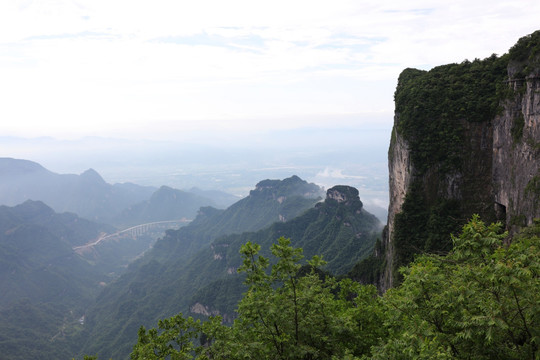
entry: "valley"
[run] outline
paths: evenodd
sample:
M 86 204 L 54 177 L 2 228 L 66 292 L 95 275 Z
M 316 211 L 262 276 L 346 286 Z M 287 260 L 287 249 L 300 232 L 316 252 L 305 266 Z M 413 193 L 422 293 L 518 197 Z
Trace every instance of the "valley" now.
M 259 359 L 536 359 L 540 357 L 539 336 L 540 251 L 540 30 L 521 38 L 506 54 L 435 67 L 430 70 L 404 69 L 399 77 L 395 94 L 395 118 L 388 150 L 389 200 L 387 224 L 369 211 L 362 199 L 364 188 L 341 184 L 322 186 L 287 171 L 285 177 L 259 179 L 240 197 L 218 190 L 179 190 L 168 185 L 152 186 L 129 183 L 109 184 L 91 167 L 80 174 L 58 174 L 31 160 L 0 157 L 0 354 L 10 359 L 70 359 L 90 356 L 102 359 L 162 359 L 166 358 Z M 383 188 L 379 179 L 361 180 Z M 335 177 L 346 178 L 337 170 Z
M 96 239 L 91 240 L 89 243 L 73 247 L 74 251 L 81 255 L 88 251 L 92 251 L 94 247 L 105 241 L 118 241 L 122 239 L 128 238 L 133 240 L 137 240 L 137 238 L 142 236 L 153 235 L 157 238 L 161 237 L 165 230 L 171 229 L 172 230 L 176 229 L 192 221 L 190 220 L 185 219 L 177 221 L 171 220 L 154 222 L 137 225 L 123 230 L 118 231 L 112 234 L 102 234 Z
M 335 187 L 326 193 L 323 189 L 296 176 L 280 180 L 263 180 L 244 198 L 224 209 L 206 206 L 212 202 L 199 194 L 193 195 L 167 187 L 156 188 L 146 201 L 141 193 L 148 194 L 149 189 L 132 184 L 129 191 L 133 204 L 107 217 L 115 226 L 86 221 L 72 213 L 56 213 L 42 202 L 29 200 L 14 208 L 4 207 L 8 213 L 18 210 L 25 218 L 7 220 L 5 234 L 10 237 L 23 224 L 33 223 L 58 235 L 50 241 L 70 247 L 73 259 L 81 262 L 94 277 L 89 283 L 89 292 L 74 293 L 72 302 L 37 296 L 23 306 L 27 307 L 26 316 L 39 318 L 48 306 L 56 308 L 47 316 L 54 316 L 56 329 L 52 334 L 49 330 L 33 335 L 54 344 L 55 348 L 68 353 L 78 344 L 84 344 L 83 352 L 95 352 L 103 356 L 123 357 L 130 352 L 130 340 L 138 326 L 128 327 L 122 324 L 151 324 L 159 318 L 181 311 L 190 311 L 199 302 L 232 318 L 234 304 L 242 293 L 241 277 L 234 276 L 238 263 L 238 249 L 246 238 L 257 238 L 269 242 L 284 232 L 290 233 L 299 244 L 319 233 L 305 249 L 309 252 L 337 253 L 329 257 L 336 271 L 343 273 L 355 262 L 369 254 L 382 226 L 378 219 L 364 210 L 356 189 L 348 187 Z M 24 160 L 0 159 L 0 167 L 7 176 L 1 179 L 0 187 L 12 194 L 32 194 L 37 198 L 47 199 L 51 191 L 65 187 L 66 181 L 76 183 L 83 181 L 94 191 L 94 196 L 112 201 L 126 202 L 106 194 L 119 194 L 120 185 L 109 186 L 96 172 L 85 172 L 81 178 L 53 174 L 36 164 Z M 228 299 L 207 291 L 223 281 L 231 285 Z M 4 270 L 4 286 L 16 286 L 11 276 L 23 270 Z M 81 266 L 59 261 L 57 267 L 71 274 Z M 75 191 L 72 196 L 84 199 L 88 191 L 83 186 L 79 195 L 76 186 L 67 185 Z M 34 252 L 42 248 L 43 235 L 34 238 L 32 248 Z M 12 301 L 6 303 L 5 311 L 12 311 L 19 300 L 14 296 Z M 47 186 L 39 190 L 30 186 L 45 180 Z M 324 250 L 326 242 L 334 242 L 335 250 Z M 0 334 L 13 326 L 0 323 Z M 37 272 L 51 266 L 35 264 Z M 64 284 L 60 295 L 73 285 Z M 353 240 L 366 242 L 360 246 L 349 242 Z M 99 202 L 91 201 L 87 205 L 100 207 Z M 24 276 L 32 280 L 35 275 L 32 271 Z M 113 341 L 108 346 L 102 341 L 106 338 Z M 51 288 L 51 283 L 43 283 L 44 288 Z M 94 215 L 93 219 L 104 220 L 101 216 Z M 8 345 L 11 341 L 9 336 L 3 344 Z M 196 213 L 192 203 L 198 201 Z M 80 238 L 82 229 L 88 236 Z M 336 241 L 335 236 L 343 239 L 343 243 Z M 179 291 L 171 294 L 171 286 Z M 14 358 L 24 355 L 13 352 Z M 84 212 L 95 211 L 88 207 Z M 323 247 L 314 247 L 318 242 Z

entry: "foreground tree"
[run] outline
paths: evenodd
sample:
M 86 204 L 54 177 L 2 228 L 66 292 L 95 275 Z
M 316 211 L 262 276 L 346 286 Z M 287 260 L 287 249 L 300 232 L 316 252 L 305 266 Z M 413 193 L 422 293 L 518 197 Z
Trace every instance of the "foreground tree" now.
M 260 245 L 248 243 L 242 247 L 243 265 L 238 271 L 246 273 L 246 283 L 248 289 L 238 306 L 238 316 L 232 327 L 221 326 L 219 317 L 212 318 L 203 324 L 190 318 L 184 319 L 181 314 L 159 322 L 159 330 L 140 328 L 138 341 L 131 355 L 131 359 L 190 359 L 194 357 L 198 359 L 337 359 L 368 354 L 372 346 L 378 343 L 384 330 L 380 325 L 382 318 L 380 302 L 374 286 L 362 286 L 348 279 L 338 281 L 331 277 L 325 277 L 317 268 L 325 263 L 321 258 L 315 257 L 309 261 L 307 274 L 301 274 L 302 249 L 290 247 L 290 240 L 282 237 L 270 249 L 277 260 L 270 268 L 270 260 L 259 255 Z M 197 338 L 203 338 L 202 345 L 195 345 Z
M 540 220 L 514 238 L 510 246 L 503 244 L 507 234 L 501 232 L 501 224 L 486 225 L 476 216 L 464 226 L 460 237 L 452 237 L 453 249 L 447 256 L 421 255 L 409 266 L 402 269 L 404 280 L 400 287 L 390 290 L 382 297 L 377 297 L 375 287 L 361 285 L 348 279 L 339 281 L 316 270 L 324 263 L 321 258 L 315 257 L 301 268 L 302 250 L 290 247 L 290 240 L 281 237 L 271 250 L 276 259 L 271 266 L 269 259 L 259 255 L 260 245 L 247 243 L 241 250 L 244 261 L 239 271 L 246 274 L 247 290 L 237 308 L 238 316 L 231 327 L 223 326 L 219 317 L 203 322 L 183 318 L 181 314 L 159 323 L 159 330 L 141 328 L 138 341 L 132 354 L 132 359 L 335 359 L 539 359 L 540 327 Z
M 194 343 L 201 342 L 195 341 L 204 334 L 204 329 L 210 329 L 221 326 L 221 321 L 217 318 L 212 318 L 206 324 L 201 324 L 201 320 L 195 320 L 191 317 L 185 319 L 181 313 L 170 318 L 158 321 L 158 329 L 152 328 L 147 331 L 144 327 L 140 328 L 138 334 L 138 340 L 131 354 L 131 359 L 136 360 L 140 359 L 151 360 L 165 359 L 178 360 L 182 360 L 193 359 L 195 354 L 200 354 L 204 351 L 204 347 Z
M 269 260 L 259 255 L 260 246 L 249 242 L 240 249 L 244 259 L 243 266 L 238 270 L 247 274 L 246 283 L 249 287 L 238 307 L 238 317 L 234 323 L 227 341 L 216 340 L 212 349 L 212 357 L 219 358 L 266 359 L 324 359 L 339 358 L 349 355 L 358 356 L 369 353 L 371 346 L 376 344 L 381 336 L 381 315 L 376 289 L 372 286 L 362 286 L 347 279 L 338 282 L 333 277 L 323 277 L 316 269 L 324 263 L 321 258 L 315 257 L 308 262 L 310 269 L 306 275 L 300 277 L 302 250 L 290 247 L 290 240 L 282 237 L 270 248 L 277 261 L 268 273 Z
M 420 257 L 408 267 L 403 269 L 404 281 L 400 287 L 389 291 L 385 296 L 387 318 L 386 324 L 390 333 L 389 339 L 375 350 L 374 359 L 538 359 L 540 332 L 539 324 L 540 316 L 540 254 L 539 247 L 540 223 L 515 238 L 509 247 L 502 243 L 508 234 L 500 232 L 501 224 L 486 225 L 476 216 L 463 228 L 462 234 L 458 237 L 453 237 L 454 247 L 452 252 L 446 256 L 426 255 Z

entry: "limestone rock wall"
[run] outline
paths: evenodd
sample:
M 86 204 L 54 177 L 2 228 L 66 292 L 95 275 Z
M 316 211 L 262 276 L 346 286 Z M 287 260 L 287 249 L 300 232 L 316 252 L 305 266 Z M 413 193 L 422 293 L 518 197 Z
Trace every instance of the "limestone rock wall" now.
M 384 256 L 384 260 L 386 264 L 384 271 L 381 275 L 380 284 L 384 284 L 384 290 L 393 286 L 393 278 L 392 273 L 394 248 L 392 240 L 392 236 L 394 231 L 394 223 L 395 215 L 400 212 L 403 203 L 413 175 L 413 170 L 410 155 L 409 146 L 406 140 L 398 133 L 394 127 L 392 134 L 389 152 L 389 194 L 390 198 L 387 225 L 387 229 L 384 237 L 386 253 L 377 255 L 378 256 Z M 396 114 L 395 122 L 399 122 L 399 115 Z
M 504 222 L 510 233 L 532 223 L 534 218 L 540 218 L 540 30 L 520 40 L 501 61 L 506 61 L 506 81 L 498 80 L 490 91 L 500 99 L 500 110 L 496 116 L 480 119 L 465 115 L 462 119 L 458 118 L 452 124 L 458 129 L 460 164 L 450 170 L 440 171 L 442 162 L 433 162 L 427 169 L 425 164 L 415 164 L 413 153 L 419 149 L 411 149 L 411 144 L 398 131 L 400 123 L 400 110 L 396 108 L 392 138 L 389 150 L 389 178 L 390 200 L 387 227 L 383 235 L 381 251 L 375 255 L 382 267 L 375 282 L 382 292 L 396 285 L 397 262 L 396 257 L 400 247 L 395 240 L 398 229 L 396 225 L 396 215 L 403 213 L 404 202 L 413 187 L 422 196 L 422 200 L 427 207 L 450 201 L 458 204 L 459 214 L 455 222 L 463 224 L 476 212 L 487 222 L 498 220 Z M 472 82 L 481 83 L 475 76 L 482 77 L 483 73 L 477 73 L 470 78 Z M 420 136 L 431 136 L 427 127 Z M 484 94 L 483 101 L 493 101 Z M 467 98 L 466 106 L 470 105 L 471 98 Z M 418 234 L 426 229 L 415 229 Z M 429 121 L 438 121 L 436 115 Z M 460 104 L 452 99 L 451 105 Z M 504 67 L 501 77 L 505 78 Z M 415 88 L 407 90 L 412 94 Z M 431 93 L 435 98 L 439 93 Z M 414 72 L 413 76 L 422 76 Z M 472 98 L 472 102 L 481 100 Z M 454 74 L 443 74 L 450 77 Z
M 495 200 L 498 210 L 505 215 L 507 227 L 511 230 L 515 230 L 519 226 L 530 225 L 534 218 L 540 218 L 540 195 L 538 191 L 540 183 L 540 77 L 532 75 L 524 79 L 513 80 L 509 81 L 509 85 L 514 91 L 514 98 L 504 103 L 504 110 L 501 115 L 496 117 L 493 122 L 493 183 Z

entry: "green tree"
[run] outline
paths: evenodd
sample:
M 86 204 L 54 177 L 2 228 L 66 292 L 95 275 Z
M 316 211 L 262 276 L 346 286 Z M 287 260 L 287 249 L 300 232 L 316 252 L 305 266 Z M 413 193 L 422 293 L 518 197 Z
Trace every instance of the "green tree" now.
M 131 356 L 131 360 L 156 360 L 161 359 L 182 360 L 193 359 L 195 355 L 202 359 L 206 358 L 204 354 L 206 347 L 206 331 L 215 333 L 215 330 L 222 327 L 220 317 L 213 317 L 203 323 L 199 320 L 195 320 L 191 317 L 186 318 L 180 313 L 170 318 L 158 321 L 158 329 L 154 328 L 147 330 L 142 326 L 139 330 L 138 335 L 138 340 L 132 351 Z
M 315 256 L 308 263 L 312 270 L 303 276 L 299 276 L 303 254 L 301 249 L 291 247 L 289 239 L 282 237 L 270 248 L 277 261 L 268 273 L 269 259 L 259 255 L 260 246 L 249 242 L 242 247 L 243 264 L 239 271 L 246 273 L 246 282 L 248 289 L 238 307 L 238 315 L 225 341 L 218 339 L 212 346 L 212 358 L 255 359 L 321 359 L 342 358 L 346 356 L 358 356 L 369 353 L 371 346 L 379 342 L 381 314 L 376 289 L 372 286 L 362 286 L 348 279 L 340 281 L 330 277 L 323 278 L 315 269 L 325 263 L 320 257 Z
M 238 316 L 231 327 L 223 326 L 218 316 L 203 322 L 183 318 L 181 314 L 159 322 L 159 330 L 141 328 L 131 358 L 136 359 L 294 359 L 526 359 L 539 359 L 540 318 L 540 221 L 525 229 L 508 245 L 504 244 L 507 234 L 501 232 L 501 224 L 486 225 L 475 215 L 463 228 L 460 237 L 452 237 L 454 248 L 447 256 L 422 255 L 408 267 L 401 269 L 405 280 L 398 288 L 390 290 L 382 297 L 378 297 L 374 286 L 363 286 L 348 279 L 339 281 L 315 270 L 325 262 L 318 256 L 309 261 L 310 270 L 301 267 L 302 250 L 291 247 L 289 239 L 281 238 L 271 248 L 275 261 L 259 256 L 260 246 L 249 242 L 242 247 L 243 264 L 239 271 L 245 273 L 248 288 L 238 306 Z
M 501 232 L 501 224 L 486 225 L 475 215 L 470 222 L 464 226 L 461 236 L 452 238 L 455 247 L 447 256 L 423 255 L 410 266 L 402 269 L 404 280 L 400 287 L 385 294 L 385 304 L 388 317 L 386 322 L 390 335 L 387 341 L 376 348 L 374 359 L 537 359 L 539 354 L 540 329 L 538 323 L 540 312 L 540 253 L 539 248 L 540 222 L 534 229 L 515 238 L 510 246 L 505 246 L 503 242 L 507 235 Z
M 196 321 L 191 318 L 184 319 L 181 313 L 168 319 L 160 320 L 158 324 L 159 331 L 153 327 L 147 331 L 142 325 L 138 333 L 138 340 L 131 354 L 131 359 L 135 360 L 140 359 L 163 359 L 169 356 L 172 359 L 192 359 L 192 351 L 196 350 L 192 340 L 198 337 L 201 327 L 200 321 Z
M 231 327 L 221 326 L 219 317 L 212 318 L 207 322 L 201 323 L 190 318 L 186 320 L 180 315 L 159 322 L 159 330 L 140 328 L 138 341 L 131 355 L 131 359 L 160 359 L 169 357 L 173 359 L 189 359 L 195 356 L 199 359 L 315 359 L 348 358 L 369 354 L 371 347 L 379 342 L 382 337 L 382 313 L 375 287 L 363 286 L 348 279 L 339 281 L 331 277 L 323 277 L 316 269 L 325 262 L 316 256 L 308 262 L 311 270 L 300 277 L 302 249 L 290 247 L 290 239 L 281 237 L 271 248 L 271 252 L 277 259 L 271 267 L 269 259 L 259 255 L 260 246 L 249 242 L 242 247 L 243 264 L 238 271 L 246 273 L 246 283 L 248 289 L 238 306 L 238 316 Z M 194 345 L 195 338 L 200 338 L 202 345 Z

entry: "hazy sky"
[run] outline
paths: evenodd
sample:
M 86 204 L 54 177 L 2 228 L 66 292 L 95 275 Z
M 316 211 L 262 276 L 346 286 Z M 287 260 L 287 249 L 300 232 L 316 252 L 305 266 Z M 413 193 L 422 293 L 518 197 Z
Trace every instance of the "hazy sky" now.
M 407 66 L 426 69 L 438 65 L 505 53 L 519 38 L 540 28 L 540 1 L 536 0 L 373 1 L 223 0 L 172 1 L 60 0 L 8 0 L 0 2 L 0 136 L 44 136 L 69 139 L 87 136 L 176 139 L 191 136 L 214 136 L 316 127 L 321 128 L 357 128 L 380 122 L 392 123 L 393 95 L 398 74 Z
M 92 166 L 110 183 L 130 181 L 145 185 L 214 188 L 245 196 L 259 180 L 296 175 L 326 187 L 341 184 L 358 187 L 363 203 L 384 207 L 388 204 L 387 151 L 393 119 L 393 95 L 399 73 L 407 67 L 427 69 L 444 64 L 505 53 L 520 38 L 540 28 L 540 0 L 461 0 L 443 1 L 403 0 L 304 1 L 168 0 L 141 1 L 98 0 L 2 0 L 0 4 L 0 156 L 35 160 L 54 172 L 79 173 Z

